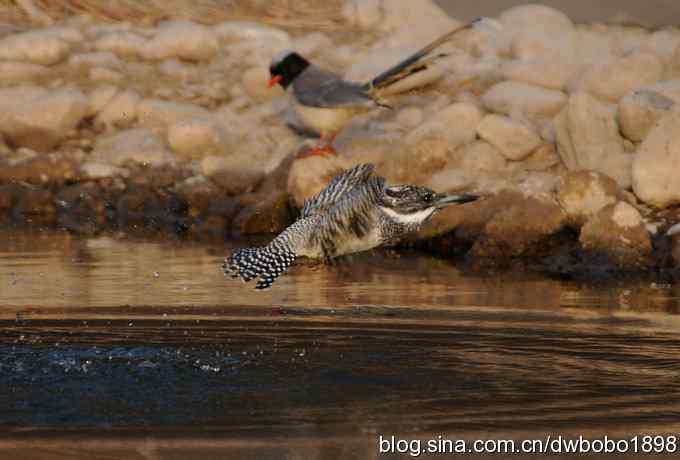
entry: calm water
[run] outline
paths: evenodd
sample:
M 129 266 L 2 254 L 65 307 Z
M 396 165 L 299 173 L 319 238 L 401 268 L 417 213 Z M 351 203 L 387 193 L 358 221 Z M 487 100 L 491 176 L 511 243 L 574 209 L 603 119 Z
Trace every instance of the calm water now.
M 627 436 L 650 433 L 680 433 L 680 287 L 646 281 L 624 281 L 596 285 L 552 280 L 538 273 L 471 273 L 459 264 L 416 252 L 380 251 L 359 255 L 333 266 L 298 265 L 269 291 L 257 292 L 240 282 L 225 278 L 218 267 L 229 246 L 150 241 L 113 236 L 82 239 L 63 234 L 0 233 L 0 458 L 212 458 L 313 459 L 378 458 L 378 435 L 425 439 L 442 435 L 452 438 L 544 438 L 546 434 Z

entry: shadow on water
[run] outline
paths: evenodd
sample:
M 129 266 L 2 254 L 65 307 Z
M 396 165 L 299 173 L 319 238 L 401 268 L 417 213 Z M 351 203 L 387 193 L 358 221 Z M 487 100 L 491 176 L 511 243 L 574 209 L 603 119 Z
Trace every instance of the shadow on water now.
M 644 432 L 680 432 L 680 324 L 677 286 L 643 281 L 594 285 L 553 280 L 536 273 L 466 273 L 450 262 L 414 252 L 379 251 L 355 256 L 331 267 L 302 263 L 265 293 L 224 277 L 218 267 L 228 248 L 173 241 L 153 242 L 105 236 L 82 240 L 65 234 L 9 234 L 0 237 L 0 428 L 0 454 L 12 451 L 12 458 L 91 458 L 93 452 L 109 452 L 104 458 L 242 458 L 346 458 L 378 458 L 376 436 L 384 435 L 531 438 L 551 433 L 632 435 Z

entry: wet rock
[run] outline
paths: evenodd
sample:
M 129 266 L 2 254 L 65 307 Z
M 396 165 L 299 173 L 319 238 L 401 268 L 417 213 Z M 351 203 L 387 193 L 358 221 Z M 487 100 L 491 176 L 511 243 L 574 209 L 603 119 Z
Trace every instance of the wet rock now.
M 324 157 L 315 156 L 296 160 L 292 164 L 288 177 L 287 190 L 291 197 L 295 206 L 299 208 L 303 206 L 305 200 L 314 196 L 320 192 L 334 177 L 346 170 L 348 166 L 344 160 L 338 157 Z
M 658 93 L 670 99 L 676 103 L 680 103 L 680 80 L 675 79 L 673 80 L 666 80 L 660 81 L 650 85 L 640 88 L 640 91 L 649 91 Z
M 458 101 L 465 102 L 478 103 L 476 98 L 489 90 L 489 89 L 504 79 L 500 69 L 500 60 L 497 56 L 485 57 L 476 60 L 466 53 L 454 51 L 449 52 L 449 57 L 441 61 L 442 65 L 446 68 L 445 76 L 440 86 L 454 92 Z
M 185 161 L 202 158 L 208 155 L 217 155 L 225 153 L 228 147 L 232 144 L 231 140 L 227 138 L 227 134 L 212 117 L 203 117 L 199 118 L 193 118 L 180 121 L 170 126 L 168 132 L 168 143 L 179 159 Z
M 659 93 L 649 90 L 642 89 L 631 92 L 622 98 L 618 106 L 617 117 L 622 133 L 629 139 L 636 142 L 642 141 L 647 135 L 652 127 L 656 125 L 658 121 L 670 111 L 676 103 L 673 100 Z
M 512 7 L 505 11 L 499 16 L 499 20 L 504 27 L 505 33 L 509 35 L 512 43 L 512 52 L 517 57 L 524 60 L 559 56 L 561 60 L 570 57 L 573 52 L 573 42 L 574 26 L 570 19 L 563 13 L 548 6 L 533 4 Z
M 87 94 L 89 100 L 90 108 L 88 112 L 88 116 L 95 116 L 115 97 L 118 92 L 118 88 L 113 85 L 105 84 L 97 86 Z
M 55 64 L 64 59 L 70 52 L 72 45 L 70 41 L 63 39 L 66 38 L 57 28 L 44 28 L 7 36 L 0 40 L 0 59 L 10 61 L 27 61 L 34 64 L 47 65 Z
M 639 212 L 632 206 L 625 202 L 619 202 L 607 206 L 586 222 L 581 230 L 579 241 L 584 250 L 606 257 L 608 261 L 621 268 L 630 269 L 644 267 L 648 264 L 652 249 L 649 233 Z
M 39 8 L 30 0 L 18 0 L 16 3 L 17 5 L 28 18 L 32 24 L 37 25 L 45 26 L 49 26 L 53 24 L 54 20 L 47 14 L 43 10 Z
M 252 22 L 242 21 L 229 21 L 214 26 L 212 29 L 219 42 L 230 51 L 230 55 L 237 56 L 242 63 L 246 63 L 252 66 L 260 66 L 264 63 L 268 63 L 275 54 L 287 49 L 292 49 L 292 39 L 288 33 L 280 29 Z
M 144 126 L 155 127 L 166 127 L 186 119 L 198 117 L 210 117 L 210 112 L 203 108 L 194 104 L 166 101 L 158 99 L 145 99 L 137 105 L 137 114 L 140 124 Z
M 26 103 L 46 96 L 50 93 L 48 90 L 40 86 L 28 85 L 21 85 L 5 88 L 0 88 L 0 121 L 5 113 L 10 111 L 21 102 Z
M 574 59 L 576 63 L 582 66 L 581 71 L 585 70 L 589 65 L 606 62 L 619 54 L 617 50 L 616 41 L 608 31 L 604 28 L 596 26 L 590 27 L 580 27 L 575 30 L 574 47 L 575 54 Z
M 288 47 L 291 45 L 291 39 L 288 33 L 280 29 L 254 22 L 242 21 L 227 21 L 213 26 L 213 31 L 220 42 L 227 45 L 231 45 L 242 42 L 253 44 L 253 46 L 260 46 L 275 43 L 279 46 Z
M 105 178 L 120 177 L 126 177 L 130 174 L 128 170 L 114 166 L 110 164 L 91 161 L 83 163 L 80 167 L 80 176 L 85 179 L 96 180 Z
M 512 116 L 522 115 L 531 118 L 544 118 L 551 117 L 558 113 L 567 102 L 567 96 L 562 92 L 524 83 L 511 81 L 504 81 L 493 86 L 483 95 L 482 100 L 485 107 L 491 111 Z
M 191 81 L 195 81 L 200 75 L 196 65 L 184 62 L 183 62 L 173 58 L 164 60 L 158 65 L 158 69 L 162 74 L 184 83 Z
M 382 19 L 382 6 L 380 0 L 345 0 L 342 11 L 342 14 L 344 18 L 348 23 L 359 27 L 363 29 L 369 29 L 372 27 L 377 25 Z
M 534 198 L 527 198 L 515 192 L 504 192 L 491 199 L 485 204 L 479 204 L 492 209 L 485 212 L 492 216 L 484 226 L 482 233 L 472 247 L 471 254 L 476 257 L 515 257 L 540 254 L 544 248 L 551 236 L 561 231 L 566 222 L 566 215 L 558 205 L 552 202 L 539 200 Z
M 113 53 L 109 51 L 99 51 L 95 52 L 81 53 L 72 55 L 68 61 L 68 65 L 75 67 L 89 68 L 90 67 L 100 67 L 114 69 L 120 69 L 123 65 L 121 60 Z
M 58 222 L 61 227 L 73 232 L 87 234 L 93 234 L 105 226 L 113 207 L 112 194 L 104 194 L 98 184 L 91 182 L 85 182 L 64 187 L 58 193 L 55 201 L 58 207 Z
M 23 182 L 37 185 L 52 184 L 62 184 L 67 181 L 78 178 L 78 161 L 69 155 L 58 153 L 35 156 L 36 157 L 11 165 L 6 164 L 0 167 L 0 183 Z
M 65 88 L 48 92 L 42 88 L 28 87 L 16 87 L 0 90 L 0 96 L 5 102 L 0 105 L 8 105 L 5 111 L 0 116 L 0 131 L 13 145 L 24 146 L 40 151 L 46 151 L 58 144 L 86 115 L 89 110 L 89 101 L 79 90 Z
M 525 158 L 535 149 L 541 144 L 541 140 L 537 133 L 531 128 L 524 124 L 505 116 L 491 114 L 484 117 L 477 127 L 477 132 L 480 137 L 496 147 L 504 156 L 510 160 L 521 160 Z
M 570 224 L 576 227 L 581 226 L 603 208 L 618 201 L 618 194 L 619 190 L 616 181 L 605 175 L 594 171 L 581 170 L 570 172 L 562 177 L 558 185 L 556 198 L 568 216 Z
M 552 143 L 544 143 L 536 149 L 527 157 L 524 160 L 523 166 L 528 171 L 544 171 L 560 165 L 561 161 L 554 144 Z
M 425 186 L 440 193 L 456 193 L 462 190 L 470 189 L 474 183 L 474 177 L 455 165 L 452 165 L 433 175 L 425 184 Z
M 498 20 L 488 17 L 484 17 L 483 20 L 476 24 L 472 29 L 466 30 L 464 34 L 459 34 L 456 38 L 456 46 L 464 51 L 471 56 L 480 57 L 484 59 L 501 57 L 506 58 L 510 56 L 512 41 L 512 35 L 508 29 L 501 24 Z
M 243 154 L 235 154 L 227 156 L 214 156 L 210 155 L 203 158 L 201 162 L 201 168 L 202 174 L 208 177 L 229 195 L 237 195 L 254 190 L 261 182 L 265 175 L 263 166 L 252 162 L 252 159 Z
M 516 31 L 512 41 L 511 54 L 515 57 L 521 60 L 540 60 L 554 57 L 567 62 L 571 61 L 572 57 L 575 53 L 574 44 L 574 29 L 561 32 L 548 32 L 543 29 L 530 28 Z
M 145 213 L 147 202 L 154 207 L 157 198 L 152 190 L 142 187 L 130 187 L 120 196 L 115 204 L 116 216 L 119 223 L 123 225 L 139 224 L 143 223 L 146 217 Z
M 517 181 L 515 189 L 528 198 L 532 197 L 544 202 L 555 202 L 554 195 L 560 176 L 550 172 L 534 172 L 526 174 L 521 174 Z
M 124 166 L 129 163 L 150 166 L 161 166 L 173 163 L 173 158 L 159 138 L 145 128 L 136 128 L 123 131 L 107 136 L 100 137 L 97 141 L 92 156 L 92 160 L 117 166 Z
M 473 174 L 484 173 L 500 173 L 506 169 L 507 162 L 503 154 L 495 147 L 485 141 L 476 141 L 457 150 L 455 155 L 461 158 L 461 168 L 465 171 Z
M 17 61 L 0 61 L 0 84 L 4 85 L 19 84 L 25 84 L 33 80 L 41 79 L 47 77 L 50 73 L 49 67 L 43 65 Z
M 574 82 L 569 84 L 570 92 L 586 91 L 609 102 L 618 102 L 626 93 L 648 84 L 658 81 L 662 77 L 663 65 L 659 58 L 649 53 L 639 53 L 628 56 L 612 59 L 606 62 L 592 65 L 578 78 Z
M 314 32 L 294 38 L 292 47 L 302 55 L 308 57 L 314 57 L 320 53 L 324 53 L 335 46 L 332 40 L 325 34 L 321 32 Z
M 141 98 L 139 94 L 133 90 L 127 90 L 116 94 L 104 105 L 95 118 L 95 126 L 102 127 L 107 129 L 118 128 L 126 128 L 132 125 L 136 121 Z
M 134 33 L 126 31 L 113 31 L 100 36 L 94 43 L 94 49 L 103 52 L 112 52 L 121 57 L 136 57 L 142 54 L 147 41 L 144 37 Z
M 7 184 L 0 184 L 0 222 L 1 222 L 12 217 L 12 212 L 19 198 L 24 191 L 24 187 L 15 183 L 11 183 Z
M 269 233 L 279 233 L 284 230 L 293 222 L 294 218 L 290 205 L 290 195 L 284 191 L 280 191 L 272 194 L 253 205 L 245 208 L 238 215 L 235 222 L 236 228 L 241 235 Z
M 652 129 L 638 148 L 632 168 L 633 184 L 633 189 L 637 197 L 644 202 L 657 207 L 665 207 L 680 202 L 680 181 L 678 181 L 677 172 L 680 167 L 680 141 L 678 127 L 680 123 L 680 111 L 674 110 L 660 120 L 657 126 Z
M 210 208 L 213 201 L 217 198 L 221 196 L 221 191 L 215 184 L 204 176 L 192 176 L 176 184 L 173 188 L 173 192 L 187 203 L 189 207 L 189 214 L 195 217 L 205 212 Z
M 556 131 L 559 154 L 569 170 L 589 169 L 603 173 L 615 179 L 621 188 L 628 188 L 631 184 L 631 167 L 633 156 L 625 152 L 623 140 L 619 133 L 618 126 L 616 122 L 614 108 L 599 101 L 587 93 L 582 92 L 572 95 L 566 108 L 554 121 L 554 126 Z
M 660 58 L 664 65 L 672 64 L 675 51 L 680 45 L 680 33 L 675 29 L 663 29 L 652 33 L 647 37 L 641 49 L 644 52 L 649 52 Z
M 126 77 L 120 72 L 108 68 L 102 67 L 94 67 L 89 70 L 88 76 L 90 80 L 94 82 L 109 83 L 121 83 Z
M 15 219 L 28 223 L 33 223 L 47 225 L 56 223 L 57 216 L 56 213 L 56 207 L 53 194 L 49 189 L 26 188 L 23 193 L 19 196 L 13 212 Z
M 505 79 L 560 91 L 564 90 L 571 76 L 577 71 L 578 67 L 571 62 L 562 60 L 555 57 L 545 57 L 547 58 L 525 59 L 518 59 L 507 61 L 502 64 L 501 71 Z
M 459 23 L 451 18 L 438 6 L 431 0 L 423 0 L 416 2 L 408 0 L 392 0 L 387 2 L 382 2 L 382 21 L 377 25 L 385 34 L 388 40 L 385 44 L 389 46 L 398 46 L 406 44 L 414 44 L 423 46 L 443 34 L 456 27 Z
M 423 110 L 417 107 L 405 107 L 398 112 L 396 117 L 396 121 L 404 128 L 409 129 L 414 128 L 418 126 L 423 122 L 424 118 L 424 114 Z
M 386 158 L 385 163 L 381 169 L 381 173 L 391 182 L 396 183 L 423 184 L 435 173 L 444 169 L 450 160 L 450 142 L 438 132 L 433 132 L 418 138 L 417 142 L 409 138 L 405 144 L 394 149 Z
M 132 186 L 121 195 L 116 204 L 116 215 L 119 225 L 127 225 L 134 229 L 142 225 L 145 230 L 165 229 L 175 232 L 183 232 L 186 228 L 187 223 L 186 216 L 187 209 L 186 204 L 170 193 L 162 190 L 156 190 L 141 186 Z
M 420 144 L 428 139 L 437 140 L 448 149 L 452 150 L 461 145 L 468 144 L 475 140 L 477 127 L 483 116 L 482 112 L 476 105 L 469 103 L 455 103 L 435 112 L 428 120 L 409 133 L 403 141 L 406 146 L 417 149 Z
M 184 169 L 178 168 L 172 164 L 163 165 L 151 167 L 147 165 L 137 164 L 130 164 L 129 173 L 129 177 L 127 181 L 128 185 L 151 189 L 156 191 L 161 190 L 165 191 L 171 189 L 173 185 L 189 177 L 190 172 Z
M 218 43 L 217 38 L 210 28 L 185 20 L 175 20 L 162 23 L 158 26 L 155 36 L 142 47 L 142 55 L 147 59 L 160 60 L 175 57 L 189 60 L 200 61 L 212 59 L 218 53 Z
M 508 8 L 499 15 L 499 20 L 505 27 L 514 31 L 518 31 L 530 29 L 537 29 L 552 33 L 566 32 L 573 29 L 573 24 L 570 18 L 564 13 L 554 8 L 548 6 L 537 4 L 527 4 Z
M 209 215 L 204 218 L 193 222 L 188 228 L 187 233 L 191 238 L 199 240 L 216 240 L 223 242 L 229 231 L 230 225 L 230 219 L 217 215 Z
M 642 52 L 653 55 L 656 53 L 643 50 L 649 38 L 649 31 L 646 30 L 640 27 L 614 27 L 607 30 L 614 43 L 615 54 L 621 56 L 630 56 Z

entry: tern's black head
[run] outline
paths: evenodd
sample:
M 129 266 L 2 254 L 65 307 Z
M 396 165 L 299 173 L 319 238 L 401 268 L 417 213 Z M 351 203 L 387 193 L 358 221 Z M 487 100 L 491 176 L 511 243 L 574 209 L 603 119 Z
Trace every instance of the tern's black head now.
M 270 87 L 277 83 L 281 85 L 285 89 L 311 64 L 304 57 L 293 51 L 287 51 L 274 57 L 270 65 L 270 76 L 271 74 Z
M 453 195 L 440 195 L 425 187 L 409 185 L 403 186 L 399 186 L 385 187 L 382 199 L 382 205 L 392 217 L 403 223 L 414 224 L 419 225 L 428 219 L 437 211 L 450 204 L 461 204 L 477 200 L 479 196 L 467 194 Z

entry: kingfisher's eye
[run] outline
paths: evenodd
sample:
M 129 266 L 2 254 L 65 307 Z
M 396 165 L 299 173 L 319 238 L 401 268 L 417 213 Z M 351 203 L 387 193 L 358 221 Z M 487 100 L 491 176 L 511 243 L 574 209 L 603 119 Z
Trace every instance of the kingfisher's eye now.
M 429 193 L 427 193 L 423 198 L 426 203 L 430 203 L 433 199 L 433 194 Z

